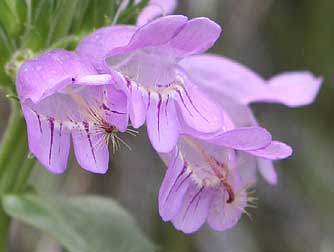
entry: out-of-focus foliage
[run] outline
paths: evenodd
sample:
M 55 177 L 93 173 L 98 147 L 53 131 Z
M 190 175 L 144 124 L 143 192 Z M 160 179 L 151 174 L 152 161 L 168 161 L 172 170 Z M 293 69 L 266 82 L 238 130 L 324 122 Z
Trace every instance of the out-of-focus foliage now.
M 23 195 L 19 196 L 4 196 L 3 203 L 6 212 L 12 217 L 36 227 L 51 235 L 65 247 L 69 252 L 101 252 L 106 251 L 129 252 L 149 252 L 154 251 L 154 247 L 141 233 L 135 222 L 127 212 L 116 203 L 109 199 L 98 197 L 88 196 L 72 198 L 65 198 L 39 197 L 35 195 Z

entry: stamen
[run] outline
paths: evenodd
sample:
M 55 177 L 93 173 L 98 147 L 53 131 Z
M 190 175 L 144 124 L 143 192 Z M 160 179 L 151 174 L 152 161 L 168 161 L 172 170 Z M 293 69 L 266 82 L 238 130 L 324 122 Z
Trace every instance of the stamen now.
M 223 185 L 225 186 L 225 189 L 228 194 L 229 197 L 228 198 L 226 202 L 226 203 L 231 204 L 233 201 L 234 203 L 235 197 L 235 196 L 232 186 L 228 183 L 226 182 L 228 181 L 223 181 Z

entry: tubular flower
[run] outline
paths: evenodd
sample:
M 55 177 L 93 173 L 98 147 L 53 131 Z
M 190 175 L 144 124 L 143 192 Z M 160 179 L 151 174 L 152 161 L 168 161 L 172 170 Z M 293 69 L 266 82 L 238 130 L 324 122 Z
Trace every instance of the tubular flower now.
M 70 139 L 71 135 L 77 160 L 81 167 L 92 172 L 105 173 L 108 168 L 109 155 L 107 143 L 110 141 L 114 142 L 118 139 L 116 131 L 126 131 L 128 122 L 127 103 L 126 95 L 114 87 L 111 76 L 98 74 L 93 66 L 73 53 L 65 50 L 57 49 L 41 55 L 37 58 L 25 62 L 21 67 L 17 77 L 16 84 L 24 115 L 27 125 L 29 146 L 30 150 L 44 166 L 54 173 L 62 173 L 66 168 L 70 147 Z
M 258 124 L 249 106 L 251 103 L 262 102 L 280 103 L 289 107 L 296 107 L 310 104 L 314 101 L 322 83 L 322 78 L 318 78 L 309 72 L 290 72 L 279 74 L 268 80 L 266 80 L 248 68 L 234 61 L 224 57 L 210 54 L 204 54 L 202 55 L 195 55 L 182 60 L 180 64 L 192 77 L 192 81 L 201 88 L 205 89 L 208 94 L 221 104 L 232 119 L 233 123 L 236 127 L 255 126 Z M 241 162 L 246 162 L 254 165 L 249 165 L 249 171 L 245 172 L 250 180 L 255 181 L 255 177 L 256 167 L 268 183 L 273 184 L 277 184 L 277 176 L 272 162 L 269 157 L 255 158 L 244 153 L 239 156 Z M 279 145 L 275 144 L 269 148 L 275 148 Z
M 185 16 L 165 16 L 138 28 L 134 28 L 118 26 L 101 29 L 90 35 L 81 42 L 77 50 L 78 54 L 90 61 L 100 73 L 109 73 L 123 85 L 123 90 L 127 93 L 129 100 L 129 111 L 132 124 L 135 128 L 142 126 L 146 121 L 149 137 L 154 148 L 160 152 L 170 152 L 175 145 L 180 134 L 185 133 L 185 127 L 197 132 L 208 133 L 216 132 L 222 128 L 223 122 L 222 113 L 216 103 L 212 101 L 192 83 L 191 78 L 178 64 L 181 59 L 193 54 L 200 53 L 211 47 L 219 36 L 221 29 L 217 24 L 206 18 L 197 18 L 189 21 Z M 122 34 L 118 39 L 118 33 Z M 116 38 L 116 44 L 112 38 Z
M 193 54 L 200 53 L 211 47 L 219 36 L 221 29 L 217 24 L 206 18 L 197 18 L 190 20 L 183 16 L 166 16 L 141 27 L 136 31 L 126 46 L 115 48 L 108 53 L 106 61 L 110 68 L 111 73 L 124 75 L 123 87 L 129 98 L 130 118 L 132 123 L 135 128 L 142 126 L 146 120 L 149 137 L 154 148 L 160 152 L 170 152 L 175 145 L 180 134 L 185 133 L 183 128 L 188 127 L 197 132 L 210 133 L 220 130 L 223 123 L 219 106 L 208 98 L 191 80 L 191 76 L 180 67 L 178 61 Z
M 223 231 L 232 227 L 237 223 L 243 213 L 247 213 L 245 209 L 247 206 L 251 206 L 254 198 L 248 194 L 248 190 L 254 181 L 249 181 L 240 177 L 244 169 L 248 169 L 247 164 L 243 164 L 239 163 L 235 150 L 242 150 L 249 155 L 263 157 L 272 160 L 285 158 L 291 155 L 292 151 L 290 147 L 282 143 L 275 141 L 271 141 L 262 148 L 258 149 L 259 143 L 256 142 L 258 138 L 258 133 L 249 131 L 249 128 L 232 130 L 234 136 L 228 144 L 234 148 L 221 147 L 227 144 L 220 134 L 206 141 L 192 138 L 188 136 L 182 136 L 178 142 L 177 146 L 170 154 L 161 154 L 163 160 L 167 163 L 168 167 L 166 174 L 160 189 L 159 198 L 159 212 L 164 221 L 171 221 L 177 229 L 186 233 L 190 233 L 196 231 L 207 221 L 212 228 L 218 231 Z M 223 118 L 228 119 L 227 115 Z M 233 126 L 230 123 L 228 127 Z

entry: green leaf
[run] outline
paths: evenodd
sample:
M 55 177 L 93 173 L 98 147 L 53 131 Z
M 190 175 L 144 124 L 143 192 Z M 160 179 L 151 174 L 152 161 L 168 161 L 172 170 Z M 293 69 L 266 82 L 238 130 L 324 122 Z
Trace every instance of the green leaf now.
M 85 14 L 85 17 L 82 23 L 81 29 L 86 32 L 90 32 L 97 28 L 110 24 L 112 20 L 119 5 L 115 2 L 117 1 L 103 0 L 91 0 L 88 4 L 87 10 Z
M 141 233 L 138 227 L 130 215 L 114 201 L 105 198 L 94 196 L 87 196 L 67 198 L 61 197 L 43 197 L 32 194 L 27 194 L 19 196 L 9 195 L 3 197 L 3 205 L 6 212 L 10 216 L 42 230 L 48 233 L 61 243 L 69 252 L 110 252 L 114 251 L 121 252 L 146 252 L 155 251 L 154 247 Z
M 22 46 L 30 48 L 34 51 L 38 51 L 41 47 L 42 48 L 46 45 L 46 41 L 49 33 L 49 29 L 52 18 L 53 1 L 42 0 L 38 1 L 32 1 L 31 14 L 31 24 L 25 26 L 27 29 L 23 37 Z
M 16 37 L 22 29 L 23 27 L 23 23 L 25 12 L 25 5 L 24 1 L 20 0 L 1 0 L 0 3 L 0 22 L 6 29 L 6 30 L 11 37 Z
M 49 34 L 48 33 L 48 38 L 47 45 L 49 45 L 53 42 L 60 39 L 68 34 L 70 30 L 72 23 L 73 20 L 77 11 L 77 5 L 81 5 L 79 0 L 70 0 L 72 1 L 64 0 L 59 0 L 56 2 L 56 6 L 54 12 L 54 16 L 53 16 Z

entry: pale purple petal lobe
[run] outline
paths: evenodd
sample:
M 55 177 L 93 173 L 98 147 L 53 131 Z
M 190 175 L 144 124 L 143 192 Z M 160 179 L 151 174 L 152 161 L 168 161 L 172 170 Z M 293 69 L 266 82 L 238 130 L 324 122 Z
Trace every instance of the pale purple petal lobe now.
M 60 49 L 56 49 L 43 54 L 37 58 L 25 62 L 21 67 L 17 76 L 16 85 L 19 97 L 23 101 L 30 98 L 35 103 L 69 85 L 72 84 L 72 79 L 78 76 L 89 75 L 96 73 L 95 69 L 89 64 L 80 59 L 78 56 L 71 52 Z
M 207 189 L 203 186 L 200 187 L 192 183 L 185 194 L 184 199 L 183 197 L 182 205 L 177 215 L 172 219 L 172 223 L 174 224 L 175 228 L 187 234 L 192 233 L 198 230 L 205 222 L 208 215 L 210 202 L 213 195 L 211 190 Z
M 142 92 L 139 90 L 138 86 L 136 87 L 130 87 L 130 112 L 129 110 L 130 115 L 130 119 L 132 124 L 134 128 L 138 128 L 142 126 L 145 122 L 146 117 L 146 113 L 147 113 L 145 104 L 147 98 L 143 96 Z
M 169 43 L 169 45 L 178 57 L 185 57 L 194 54 L 202 53 L 212 47 L 215 42 L 218 38 L 221 32 L 221 29 L 219 25 L 207 18 L 202 17 L 190 20 L 183 28 Z
M 47 118 L 39 113 L 32 110 L 28 106 L 23 105 L 22 107 L 26 122 L 27 126 L 29 147 L 30 150 L 43 165 L 48 168 L 48 170 L 54 173 L 62 173 L 65 171 L 67 163 L 70 147 L 70 133 L 68 129 L 64 126 L 62 122 L 56 121 L 52 117 Z
M 280 103 L 292 107 L 307 105 L 313 102 L 321 86 L 322 78 L 318 78 L 309 72 L 290 72 L 280 74 L 266 81 L 259 75 L 247 67 L 231 59 L 217 55 L 205 54 L 203 55 L 196 55 L 183 59 L 180 63 L 185 70 L 190 73 L 195 83 L 201 87 L 206 88 L 207 92 L 215 97 L 220 93 L 222 97 L 229 97 L 242 104 L 246 104 L 257 102 L 265 102 Z
M 170 152 L 175 146 L 177 142 L 179 135 L 179 131 L 180 131 L 175 108 L 174 102 L 167 102 L 168 100 L 163 101 L 162 97 L 160 94 L 155 97 L 150 96 L 150 99 L 148 104 L 147 119 L 146 119 L 148 134 L 152 144 L 155 149 L 159 152 Z
M 72 136 L 74 148 L 75 155 L 78 162 L 80 166 L 84 169 L 95 173 L 99 173 L 104 174 L 108 170 L 109 154 L 108 148 L 105 140 L 102 134 L 97 134 L 95 130 L 86 122 L 80 122 L 77 128 L 73 129 Z
M 207 91 L 211 95 L 219 100 L 228 97 L 242 104 L 246 104 L 249 99 L 265 92 L 264 87 L 265 82 L 263 78 L 250 69 L 231 59 L 221 56 L 210 54 L 202 54 L 200 55 L 194 55 L 186 58 L 181 61 L 180 64 L 191 76 L 193 81 L 199 86 Z
M 188 21 L 187 17 L 180 15 L 171 15 L 173 16 L 168 16 L 157 19 L 139 28 L 133 36 L 130 41 L 126 46 L 113 49 L 107 56 L 107 58 L 117 55 L 135 50 L 140 49 L 147 47 L 151 47 L 158 46 L 165 44 L 171 40 L 183 27 Z
M 102 28 L 89 35 L 82 40 L 79 44 L 76 50 L 77 54 L 79 55 L 91 63 L 96 69 L 100 73 L 107 73 L 109 72 L 108 68 L 105 64 L 104 60 L 108 52 L 115 48 L 127 45 L 137 28 L 133 26 L 114 25 L 116 26 L 111 26 Z
M 123 132 L 127 129 L 128 125 L 129 116 L 128 115 L 128 104 L 126 94 L 122 91 L 116 89 L 111 85 L 106 85 L 103 91 L 105 96 L 105 100 L 103 104 L 102 103 L 102 107 L 106 116 L 106 119 L 109 124 L 116 127 L 119 131 Z
M 221 133 L 213 138 L 208 140 L 210 142 L 219 145 L 238 150 L 243 150 L 245 151 L 254 150 L 265 147 L 271 143 L 272 139 L 271 135 L 268 131 L 263 128 L 259 127 L 246 127 L 242 128 L 239 128 Z
M 166 173 L 159 191 L 159 213 L 164 221 L 168 221 L 172 219 L 178 213 L 182 203 L 184 194 L 186 193 L 188 187 L 191 180 L 190 175 L 187 170 L 187 165 L 178 155 L 178 151 L 173 151 L 173 157 L 170 162 Z
M 277 183 L 277 174 L 272 160 L 270 160 L 262 158 L 257 158 L 257 163 L 259 171 L 262 176 L 268 183 L 272 185 L 276 185 Z
M 269 94 L 268 100 L 274 102 L 281 103 L 288 106 L 293 107 L 308 105 L 312 103 L 315 99 L 320 89 L 322 81 L 322 77 L 318 78 L 309 72 L 287 72 L 275 76 L 268 81 L 268 89 L 272 96 L 271 100 Z
M 220 130 L 222 126 L 223 122 L 222 114 L 219 106 L 195 86 L 186 87 L 182 90 L 177 90 L 176 98 L 178 102 L 178 106 L 181 111 L 184 120 L 188 126 L 200 132 L 205 133 L 211 133 Z
M 264 148 L 262 148 L 255 150 L 248 151 L 248 153 L 249 153 L 255 156 L 264 158 L 272 160 L 284 159 L 292 155 L 292 148 L 284 143 L 277 141 L 272 141 L 269 145 Z

